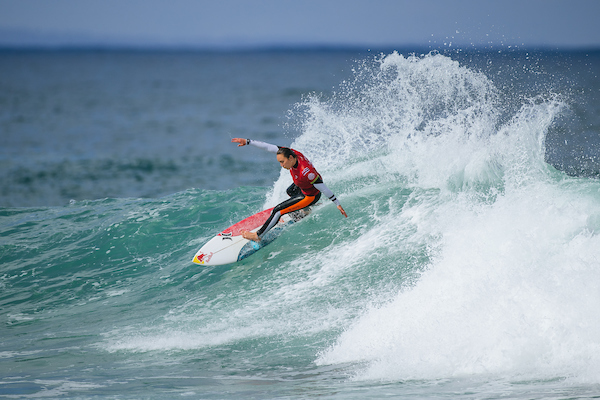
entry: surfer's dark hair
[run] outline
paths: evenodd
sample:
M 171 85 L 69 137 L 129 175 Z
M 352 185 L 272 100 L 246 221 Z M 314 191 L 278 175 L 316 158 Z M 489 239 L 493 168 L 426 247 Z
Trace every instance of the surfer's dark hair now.
M 279 149 L 277 152 L 277 154 L 281 154 L 286 158 L 290 158 L 288 157 L 292 156 L 295 158 L 297 158 L 296 154 L 294 153 L 292 149 L 285 147 L 279 147 Z

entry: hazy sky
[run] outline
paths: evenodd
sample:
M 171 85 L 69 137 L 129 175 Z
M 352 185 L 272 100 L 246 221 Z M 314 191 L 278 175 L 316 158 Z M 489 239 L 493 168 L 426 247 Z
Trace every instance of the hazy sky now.
M 600 0 L 334 0 L 39 0 L 0 0 L 0 44 L 56 43 L 129 44 L 202 46 L 297 45 L 301 44 L 377 46 L 478 46 L 563 47 L 600 47 Z

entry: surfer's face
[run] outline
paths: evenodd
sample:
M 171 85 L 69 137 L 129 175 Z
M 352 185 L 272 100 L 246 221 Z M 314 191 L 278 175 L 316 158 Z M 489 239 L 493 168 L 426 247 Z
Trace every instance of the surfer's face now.
M 295 157 L 291 156 L 287 158 L 282 154 L 277 154 L 277 159 L 280 164 L 283 168 L 288 170 L 292 168 L 295 165 L 296 161 L 297 161 Z

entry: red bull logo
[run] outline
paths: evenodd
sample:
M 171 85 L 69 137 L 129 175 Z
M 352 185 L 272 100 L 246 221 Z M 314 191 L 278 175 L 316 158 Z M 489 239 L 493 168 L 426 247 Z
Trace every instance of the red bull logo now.
M 213 254 L 212 253 L 208 254 L 207 254 L 202 253 L 195 256 L 193 262 L 199 264 L 203 264 L 209 261 L 211 258 Z

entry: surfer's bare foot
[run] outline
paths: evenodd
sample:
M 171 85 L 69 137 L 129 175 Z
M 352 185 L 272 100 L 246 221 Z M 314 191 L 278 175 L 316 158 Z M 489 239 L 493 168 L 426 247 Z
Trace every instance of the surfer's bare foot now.
M 258 233 L 245 230 L 240 233 L 242 233 L 242 237 L 248 240 L 252 240 L 257 242 L 261 240 L 260 239 L 257 234 Z

